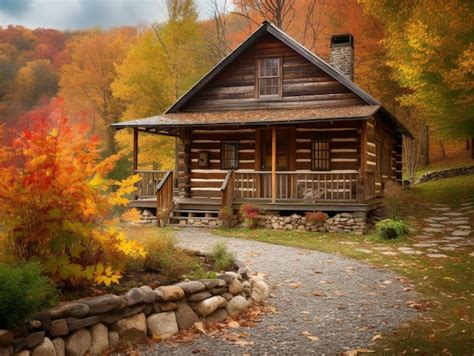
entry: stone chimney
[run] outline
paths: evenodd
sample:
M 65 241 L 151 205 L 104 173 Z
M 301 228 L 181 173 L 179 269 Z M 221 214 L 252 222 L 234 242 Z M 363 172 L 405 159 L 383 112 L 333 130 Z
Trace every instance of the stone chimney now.
M 330 52 L 330 65 L 337 70 L 347 78 L 352 81 L 354 80 L 354 37 L 350 34 L 343 34 L 341 35 L 334 35 L 331 37 Z

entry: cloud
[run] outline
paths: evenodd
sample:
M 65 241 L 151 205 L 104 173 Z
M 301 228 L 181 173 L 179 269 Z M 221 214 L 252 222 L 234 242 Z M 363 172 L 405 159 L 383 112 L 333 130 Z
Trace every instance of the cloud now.
M 84 29 L 94 27 L 108 28 L 121 26 L 145 24 L 165 21 L 167 17 L 166 0 L 0 0 L 0 11 L 1 25 L 15 24 L 31 28 L 41 27 L 45 28 L 70 29 Z M 211 2 L 207 0 L 195 0 L 202 19 L 208 17 Z
M 27 12 L 32 2 L 32 0 L 1 0 L 0 3 L 0 13 L 4 13 L 6 14 L 18 16 L 22 16 L 25 12 Z

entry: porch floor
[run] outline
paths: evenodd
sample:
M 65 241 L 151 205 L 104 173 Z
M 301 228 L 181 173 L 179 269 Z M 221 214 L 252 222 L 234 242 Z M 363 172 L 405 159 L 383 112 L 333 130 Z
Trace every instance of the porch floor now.
M 381 206 L 383 198 L 375 198 L 365 203 L 351 202 L 315 202 L 296 200 L 281 200 L 273 203 L 269 200 L 235 200 L 232 205 L 237 208 L 245 202 L 251 202 L 257 205 L 267 211 L 313 211 L 317 210 L 326 211 L 371 211 Z M 221 199 L 192 198 L 175 197 L 173 199 L 176 205 L 181 209 L 210 210 L 219 210 L 221 203 Z M 135 200 L 131 200 L 128 206 L 139 208 L 156 208 L 156 198 L 143 198 Z

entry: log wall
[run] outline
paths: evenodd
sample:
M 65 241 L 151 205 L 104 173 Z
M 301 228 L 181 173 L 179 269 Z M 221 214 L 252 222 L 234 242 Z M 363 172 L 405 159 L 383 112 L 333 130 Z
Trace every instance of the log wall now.
M 360 98 L 299 54 L 272 36 L 268 34 L 248 49 L 222 71 L 209 83 L 195 95 L 193 99 L 182 107 L 180 111 L 203 111 L 243 109 L 280 108 L 325 107 L 348 105 L 363 105 L 364 103 Z M 282 82 L 282 96 L 275 98 L 258 98 L 256 90 L 256 78 L 257 58 L 265 56 L 276 56 L 281 58 Z

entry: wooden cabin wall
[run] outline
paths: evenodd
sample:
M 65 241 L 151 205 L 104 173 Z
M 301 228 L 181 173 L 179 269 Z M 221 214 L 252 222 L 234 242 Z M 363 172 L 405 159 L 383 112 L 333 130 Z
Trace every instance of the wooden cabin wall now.
M 364 105 L 365 103 L 357 96 L 296 52 L 269 34 L 244 52 L 232 63 L 220 73 L 190 101 L 180 111 L 203 111 L 245 109 L 278 108 L 298 108 L 307 107 L 353 105 Z M 256 74 L 257 58 L 263 56 L 276 56 L 281 57 L 282 81 L 282 98 L 257 98 L 256 87 Z
M 360 121 L 349 121 L 347 122 L 340 122 L 325 126 L 311 124 L 299 125 L 296 129 L 296 170 L 311 170 L 311 147 L 313 139 L 326 139 L 330 140 L 331 159 L 331 170 L 359 170 L 360 164 L 359 155 L 360 157 Z
M 255 128 L 232 128 L 216 129 L 208 128 L 204 129 L 194 129 L 191 134 L 190 159 L 191 172 L 190 177 L 190 186 L 191 196 L 197 198 L 204 198 L 221 199 L 220 188 L 224 180 L 227 170 L 221 170 L 221 141 L 238 141 L 239 145 L 239 170 L 255 170 Z M 207 168 L 199 167 L 198 162 L 198 155 L 200 151 L 205 151 L 209 152 L 209 164 Z

